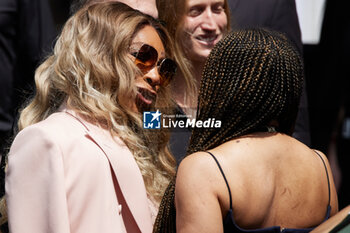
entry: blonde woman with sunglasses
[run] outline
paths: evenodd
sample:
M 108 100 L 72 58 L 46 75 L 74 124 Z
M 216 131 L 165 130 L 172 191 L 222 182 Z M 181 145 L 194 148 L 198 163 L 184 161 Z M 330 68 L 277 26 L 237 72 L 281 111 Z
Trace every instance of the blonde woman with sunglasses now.
M 37 70 L 35 78 L 37 90 L 33 99 L 21 112 L 19 123 L 19 132 L 12 144 L 8 159 L 8 168 L 6 178 L 6 194 L 10 232 L 15 233 L 31 232 L 40 233 L 82 233 L 151 232 L 158 205 L 169 180 L 174 174 L 175 162 L 167 150 L 167 132 L 162 130 L 148 131 L 142 128 L 142 112 L 162 107 L 164 111 L 170 107 L 168 84 L 175 72 L 176 66 L 172 59 L 171 46 L 166 31 L 152 18 L 132 9 L 123 3 L 111 2 L 97 4 L 81 9 L 68 20 L 55 46 L 53 54 L 45 60 Z

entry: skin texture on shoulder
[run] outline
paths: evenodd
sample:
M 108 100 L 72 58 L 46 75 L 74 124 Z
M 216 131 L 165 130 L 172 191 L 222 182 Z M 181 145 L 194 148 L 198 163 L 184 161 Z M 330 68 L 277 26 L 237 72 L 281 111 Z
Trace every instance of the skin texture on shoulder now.
M 176 219 L 177 219 L 176 224 L 177 232 L 223 232 L 222 223 L 222 214 L 217 194 L 213 191 L 218 183 L 220 183 L 220 174 L 216 172 L 216 165 L 208 153 L 202 152 L 198 152 L 186 157 L 180 164 L 177 175 L 175 190 L 175 203 L 177 212 Z
M 219 162 L 228 181 L 232 194 L 233 212 L 236 223 L 244 229 L 261 228 L 272 226 L 278 226 L 290 228 L 306 228 L 321 223 L 325 217 L 328 200 L 328 187 L 325 168 L 321 160 L 314 151 L 289 136 L 282 134 L 257 133 L 232 140 L 210 150 Z M 182 232 L 191 232 L 198 228 L 203 232 L 222 232 L 223 219 L 229 210 L 229 193 L 223 177 L 213 158 L 207 152 L 197 152 L 187 157 L 181 162 L 177 175 L 175 196 L 177 213 L 177 231 Z M 330 168 L 325 156 L 321 154 L 326 164 L 331 184 L 331 196 L 332 216 L 336 213 L 338 208 L 336 193 Z M 312 214 L 308 210 L 313 210 Z

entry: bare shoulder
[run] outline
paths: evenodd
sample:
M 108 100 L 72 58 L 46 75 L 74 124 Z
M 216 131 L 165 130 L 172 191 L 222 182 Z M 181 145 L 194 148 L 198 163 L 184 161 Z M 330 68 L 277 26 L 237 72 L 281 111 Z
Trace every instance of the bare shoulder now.
M 226 187 L 223 179 L 221 174 L 215 161 L 209 153 L 205 152 L 197 152 L 188 156 L 181 162 L 177 172 L 176 185 L 175 191 L 179 198 L 187 198 L 190 196 L 196 196 L 205 199 L 219 198 L 218 197 L 222 190 L 226 191 Z
M 184 158 L 181 162 L 179 166 L 179 170 L 181 169 L 183 170 L 189 168 L 187 167 L 192 167 L 192 169 L 197 167 L 200 168 L 200 167 L 208 165 L 208 164 L 210 156 L 207 152 L 200 151 L 202 152 L 197 152 L 189 155 Z
M 192 189 L 199 190 L 203 192 L 212 193 L 217 193 L 218 187 L 218 180 L 222 179 L 216 163 L 209 153 L 205 152 L 197 152 L 186 157 L 180 164 L 177 173 L 176 184 L 176 188 L 179 188 L 179 191 L 183 189 L 178 187 L 185 187 L 187 192 Z
M 212 157 L 206 152 L 196 152 L 184 158 L 181 162 L 178 169 L 177 176 L 177 180 L 183 178 L 189 181 L 193 178 L 196 182 L 200 182 L 201 180 L 205 181 L 207 176 L 210 176 L 212 172 L 213 174 L 213 169 L 215 165 L 215 163 Z
M 330 198 L 331 196 L 330 204 L 332 208 L 331 211 L 331 216 L 335 215 L 338 211 L 338 202 L 337 193 L 335 185 L 331 167 L 329 162 L 325 154 L 318 150 L 314 150 L 323 160 L 325 164 L 327 171 L 327 177 L 329 181 L 330 189 Z
M 186 157 L 181 163 L 178 170 L 177 175 L 175 189 L 176 220 L 177 232 L 219 232 L 222 227 L 222 212 L 219 200 L 218 199 L 218 177 L 217 167 L 215 170 L 216 163 L 207 152 L 197 152 Z
M 322 152 L 318 150 L 314 149 L 312 150 L 315 152 L 320 156 L 321 156 L 324 161 L 327 162 L 328 165 L 328 159 L 326 155 Z

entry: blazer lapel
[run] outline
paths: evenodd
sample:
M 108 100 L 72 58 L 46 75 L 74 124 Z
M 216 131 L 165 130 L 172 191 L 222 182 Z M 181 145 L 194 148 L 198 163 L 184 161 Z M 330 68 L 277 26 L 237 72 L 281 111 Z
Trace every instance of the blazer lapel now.
M 144 183 L 140 170 L 132 154 L 125 144 L 117 137 L 113 139 L 107 130 L 104 130 L 83 120 L 73 112 L 69 110 L 65 110 L 71 115 L 76 118 L 85 126 L 87 135 L 89 136 L 91 140 L 95 142 L 107 157 L 121 189 L 121 191 L 132 214 L 141 232 L 152 232 L 152 223 L 150 210 L 148 204 L 148 200 Z

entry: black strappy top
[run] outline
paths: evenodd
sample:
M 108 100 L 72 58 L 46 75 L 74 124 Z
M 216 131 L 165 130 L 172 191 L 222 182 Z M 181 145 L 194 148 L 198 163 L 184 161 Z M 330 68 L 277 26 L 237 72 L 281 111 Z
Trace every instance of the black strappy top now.
M 236 223 L 233 216 L 232 203 L 231 191 L 224 173 L 218 161 L 214 155 L 211 152 L 207 151 L 213 158 L 217 164 L 224 179 L 228 189 L 230 201 L 230 208 L 227 214 L 224 219 L 223 224 L 225 233 L 231 233 L 235 232 L 240 233 L 240 232 L 245 233 L 251 233 L 255 232 L 264 233 L 281 233 L 279 232 L 288 233 L 305 233 L 309 232 L 315 228 L 294 229 L 290 228 L 283 228 L 282 230 L 280 226 L 274 226 L 260 229 L 256 229 L 246 230 L 239 227 Z M 329 198 L 327 209 L 324 221 L 328 219 L 330 216 L 331 209 L 330 202 L 330 188 L 329 177 L 326 165 L 322 157 L 315 151 L 315 152 L 321 159 L 325 167 L 327 177 Z

